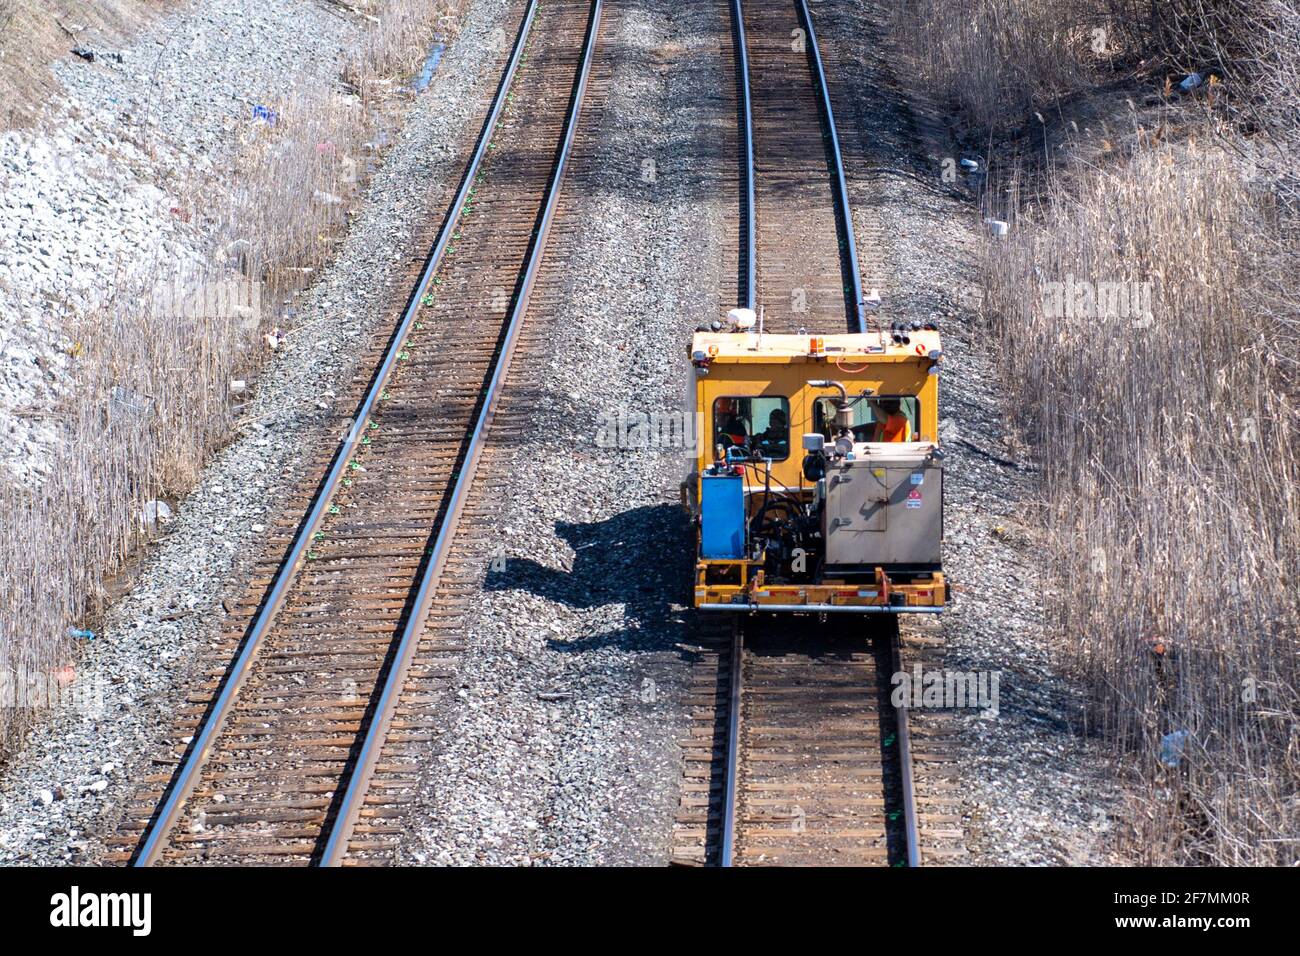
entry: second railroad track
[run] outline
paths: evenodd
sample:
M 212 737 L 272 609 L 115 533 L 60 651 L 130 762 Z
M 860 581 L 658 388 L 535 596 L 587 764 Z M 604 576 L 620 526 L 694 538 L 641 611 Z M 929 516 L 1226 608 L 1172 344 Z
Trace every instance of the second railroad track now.
M 178 726 L 179 760 L 143 784 L 121 825 L 118 856 L 140 865 L 188 863 L 334 865 L 387 861 L 397 846 L 394 819 L 414 797 L 419 751 L 436 730 L 433 712 L 457 649 L 459 607 L 445 595 L 454 588 L 453 546 L 462 517 L 473 513 L 477 466 L 506 384 L 512 356 L 521 342 L 578 129 L 600 34 L 602 3 L 559 0 L 545 4 L 521 3 L 518 34 L 451 208 L 412 266 L 410 297 L 361 365 L 366 371 L 343 402 L 342 426 L 322 441 L 315 468 L 281 521 L 282 544 L 266 573 L 255 578 Z

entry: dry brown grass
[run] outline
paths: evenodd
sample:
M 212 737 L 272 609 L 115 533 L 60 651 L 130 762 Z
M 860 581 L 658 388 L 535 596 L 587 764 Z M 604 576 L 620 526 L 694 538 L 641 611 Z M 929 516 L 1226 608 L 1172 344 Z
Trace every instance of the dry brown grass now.
M 141 508 L 152 499 L 177 499 L 193 486 L 207 457 L 230 439 L 236 410 L 230 391 L 231 378 L 248 378 L 264 355 L 263 334 L 279 321 L 277 306 L 330 258 L 346 225 L 344 209 L 366 175 L 365 142 L 373 139 L 380 119 L 362 97 L 312 90 L 274 104 L 275 124 L 244 122 L 236 175 L 195 186 L 192 214 L 202 217 L 212 245 L 205 270 L 177 277 L 174 263 L 158 262 L 148 288 L 118 288 L 108 306 L 68 331 L 72 368 L 64 403 L 55 415 L 62 437 L 48 481 L 35 488 L 0 487 L 0 554 L 7 570 L 0 578 L 0 685 L 0 750 L 13 746 L 39 716 L 50 693 L 67 682 L 78 653 L 68 629 L 97 624 L 107 598 L 105 583 L 148 538 Z M 415 23 L 434 23 L 454 8 L 444 0 L 391 0 L 395 18 L 380 17 L 355 75 L 364 88 L 384 74 L 417 69 L 431 36 L 414 45 Z M 157 283 L 173 283 L 183 292 L 208 290 L 180 307 L 157 293 Z M 260 314 L 248 310 L 260 301 Z
M 412 67 L 421 63 L 429 51 L 430 41 L 436 32 L 448 30 L 458 17 L 464 5 L 463 0 L 444 0 L 440 3 L 430 3 L 426 0 L 366 0 L 353 5 L 380 20 L 380 28 L 371 32 L 363 45 L 344 70 L 344 78 L 366 94 L 375 81 L 390 81 L 411 71 Z
M 1124 849 L 1149 863 L 1294 864 L 1300 851 L 1300 597 L 1294 561 L 1300 552 L 1300 370 L 1295 151 L 1300 145 L 1300 16 L 1293 4 L 1271 0 L 1088 0 L 1082 4 L 1051 0 L 924 0 L 898 6 L 895 30 L 918 75 L 977 131 L 1015 130 L 1031 112 L 1071 95 L 1083 115 L 1116 117 L 1099 84 L 1119 61 L 1141 64 L 1130 81 L 1180 101 L 1178 108 L 1129 108 L 1127 129 L 1084 128 L 1051 163 L 1017 166 L 1020 143 L 988 159 L 1007 171 L 984 192 L 982 213 L 1011 221 L 1010 238 L 987 245 L 985 315 L 998 342 L 1011 409 L 1043 463 L 1051 634 L 1087 692 L 1092 728 L 1114 743 L 1136 794 Z M 1149 283 L 1150 312 L 1097 309 L 1086 297 L 1110 284 Z M 1215 78 L 1187 97 L 1159 84 L 1193 70 Z M 1180 754 L 1169 736 L 1186 732 Z M 1066 287 L 1081 291 L 1066 309 Z M 1043 140 L 1023 152 L 1042 154 Z
M 1294 348 L 1262 295 L 1276 224 L 1235 157 L 1216 144 L 1154 145 L 1117 168 L 1093 173 L 1076 192 L 1054 191 L 1044 207 L 1017 221 L 1012 241 L 990 247 L 988 303 L 1018 416 L 1044 465 L 1052 623 L 1067 658 L 1090 691 L 1095 726 L 1128 755 L 1145 802 L 1135 812 L 1134 851 L 1151 863 L 1285 863 L 1295 860 L 1300 811 L 1297 802 L 1300 665 L 1300 601 L 1293 560 L 1300 553 L 1299 418 L 1282 361 Z M 1151 282 L 1151 316 L 1062 314 L 1047 284 L 1067 279 L 1092 282 Z M 1186 756 L 1175 769 L 1160 762 L 1162 738 L 1187 730 Z
M 1089 66 L 1099 55 L 1093 51 L 1094 30 L 1105 27 L 1100 0 L 920 0 L 895 6 L 894 33 L 919 83 L 923 84 L 927 93 L 953 109 L 976 127 L 985 128 L 1017 124 L 1027 110 L 1077 88 L 1087 80 Z M 1111 56 L 1118 51 L 1118 37 L 1102 35 Z

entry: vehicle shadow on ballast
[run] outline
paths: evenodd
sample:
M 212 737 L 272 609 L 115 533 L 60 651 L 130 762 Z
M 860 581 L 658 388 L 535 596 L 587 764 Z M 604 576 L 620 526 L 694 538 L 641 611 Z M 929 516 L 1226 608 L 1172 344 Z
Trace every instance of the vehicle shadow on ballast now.
M 548 641 L 553 650 L 581 652 L 612 646 L 632 650 L 663 650 L 682 640 L 691 616 L 684 608 L 691 569 L 689 520 L 676 503 L 636 507 L 605 519 L 588 523 L 556 522 L 554 533 L 574 551 L 567 570 L 550 567 L 530 558 L 506 557 L 504 564 L 489 568 L 484 584 L 486 591 L 520 590 L 575 609 L 587 609 L 624 604 L 627 621 L 623 627 L 575 640 L 552 638 Z

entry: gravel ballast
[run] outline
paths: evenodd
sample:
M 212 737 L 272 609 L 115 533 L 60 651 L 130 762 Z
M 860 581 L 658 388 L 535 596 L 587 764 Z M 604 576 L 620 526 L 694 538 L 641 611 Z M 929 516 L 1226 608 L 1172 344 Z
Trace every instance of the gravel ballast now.
M 720 171 L 699 164 L 720 109 L 707 96 L 716 81 L 716 10 L 684 10 L 662 1 L 631 8 L 607 4 L 600 52 L 613 71 L 604 108 L 590 112 L 586 156 L 574 157 L 574 177 L 586 188 L 569 191 L 568 214 L 579 226 L 548 250 L 549 261 L 566 270 L 563 299 L 547 312 L 562 316 L 530 376 L 540 384 L 528 402 L 545 411 L 536 441 L 510 467 L 512 494 L 498 516 L 504 571 L 485 571 L 456 678 L 456 697 L 423 784 L 421 807 L 410 819 L 401 861 L 448 864 L 664 864 L 669 857 L 686 709 L 691 611 L 685 610 L 690 538 L 676 489 L 689 466 L 680 449 L 607 448 L 620 412 L 680 412 L 686 387 L 684 344 L 700 317 L 720 314 L 718 262 L 726 224 L 707 199 Z
M 460 33 L 450 44 L 429 88 L 415 100 L 404 126 L 379 167 L 335 263 L 300 301 L 300 328 L 264 370 L 244 415 L 243 435 L 214 458 L 197 489 L 184 500 L 167 532 L 147 557 L 131 592 L 109 609 L 102 636 L 88 645 L 78 667 L 78 684 L 98 706 L 62 709 L 36 729 L 0 775 L 0 863 L 95 862 L 116 822 L 118 805 L 132 794 L 136 780 L 155 771 L 150 759 L 168 753 L 167 739 L 197 651 L 216 636 L 223 614 L 222 602 L 242 594 L 248 570 L 277 514 L 281 500 L 300 478 L 315 429 L 329 419 L 334 394 L 351 378 L 355 357 L 390 310 L 392 298 L 408 294 L 398 277 L 404 234 L 429 217 L 441 217 L 462 170 L 455 157 L 467 154 L 499 78 L 501 24 L 513 33 L 518 7 L 496 0 L 478 0 L 468 6 Z M 164 20 L 152 28 L 161 40 L 168 26 Z

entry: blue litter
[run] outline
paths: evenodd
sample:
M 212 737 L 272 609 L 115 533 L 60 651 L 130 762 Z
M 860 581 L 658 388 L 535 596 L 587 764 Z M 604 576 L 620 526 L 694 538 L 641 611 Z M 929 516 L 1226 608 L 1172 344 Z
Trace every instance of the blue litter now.
M 1183 730 L 1178 730 L 1162 737 L 1161 741 L 1160 760 L 1162 764 L 1171 767 L 1177 767 L 1180 763 L 1184 753 L 1186 743 L 1191 736 L 1190 732 Z
M 74 638 L 86 640 L 94 640 L 96 636 L 93 631 L 82 629 L 70 628 L 68 631 L 68 635 Z
M 439 64 L 445 49 L 445 44 L 438 42 L 432 48 L 419 75 L 414 82 L 413 89 L 417 92 L 422 92 L 430 85 L 433 75 Z
M 253 110 L 253 119 L 256 121 L 263 121 L 273 126 L 277 120 L 277 115 L 275 111 L 260 105 L 254 105 Z

